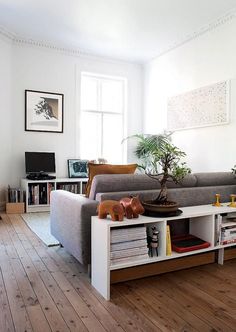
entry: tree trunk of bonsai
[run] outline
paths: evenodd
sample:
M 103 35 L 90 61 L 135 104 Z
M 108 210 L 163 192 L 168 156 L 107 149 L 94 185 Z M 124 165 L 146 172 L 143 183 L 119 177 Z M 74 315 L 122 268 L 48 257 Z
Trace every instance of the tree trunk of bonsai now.
M 159 194 L 157 198 L 153 201 L 155 205 L 156 204 L 161 204 L 167 201 L 167 188 L 166 184 L 162 186 Z
M 167 188 L 166 184 L 168 180 L 169 175 L 168 174 L 168 170 L 166 169 L 164 169 L 164 173 L 162 179 L 160 181 L 161 188 L 160 192 L 158 196 L 154 201 L 155 204 L 161 204 L 166 202 L 167 200 Z

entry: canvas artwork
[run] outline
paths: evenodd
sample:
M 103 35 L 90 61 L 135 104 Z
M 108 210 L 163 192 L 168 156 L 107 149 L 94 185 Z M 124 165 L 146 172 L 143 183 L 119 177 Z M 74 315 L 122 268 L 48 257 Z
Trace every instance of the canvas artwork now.
M 171 131 L 201 127 L 227 124 L 229 121 L 229 81 L 222 81 L 214 84 L 196 89 L 176 96 L 170 97 L 167 104 L 167 128 Z
M 25 131 L 35 131 L 50 132 L 63 133 L 63 103 L 64 95 L 55 93 L 37 91 L 29 90 L 25 90 Z
M 68 172 L 69 178 L 84 178 L 88 177 L 88 167 L 87 169 L 88 162 L 87 160 L 73 159 L 69 159 L 68 162 Z

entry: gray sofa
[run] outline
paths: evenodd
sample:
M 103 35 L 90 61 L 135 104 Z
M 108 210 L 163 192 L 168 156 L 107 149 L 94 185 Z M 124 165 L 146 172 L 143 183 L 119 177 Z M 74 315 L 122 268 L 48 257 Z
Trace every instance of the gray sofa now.
M 160 190 L 160 186 L 159 182 L 142 174 L 126 175 L 98 175 L 94 177 L 91 188 L 90 194 L 88 198 L 62 190 L 56 190 L 51 193 L 51 208 L 50 212 L 51 224 L 51 232 L 65 248 L 69 252 L 81 263 L 85 265 L 90 264 L 91 246 L 91 216 L 97 215 L 97 207 L 100 201 L 108 199 L 119 199 L 128 195 L 138 195 L 143 200 L 148 200 L 156 197 Z M 236 194 L 236 177 L 228 172 L 216 172 L 214 173 L 197 173 L 188 175 L 179 185 L 169 181 L 168 187 L 169 199 L 176 201 L 182 206 L 200 205 L 209 204 L 214 201 L 216 192 L 221 195 L 221 202 L 227 202 L 230 198 L 230 194 Z

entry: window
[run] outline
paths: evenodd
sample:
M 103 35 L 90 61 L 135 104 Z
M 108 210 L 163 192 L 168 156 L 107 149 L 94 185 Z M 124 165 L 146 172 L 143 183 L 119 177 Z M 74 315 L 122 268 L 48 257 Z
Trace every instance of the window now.
M 124 161 L 124 144 L 121 143 L 125 135 L 124 117 L 126 80 L 122 78 L 100 76 L 86 73 L 82 73 L 81 84 L 81 107 L 80 128 L 81 132 L 80 137 L 80 154 L 81 158 L 91 160 L 99 158 L 105 158 L 109 163 L 120 164 Z

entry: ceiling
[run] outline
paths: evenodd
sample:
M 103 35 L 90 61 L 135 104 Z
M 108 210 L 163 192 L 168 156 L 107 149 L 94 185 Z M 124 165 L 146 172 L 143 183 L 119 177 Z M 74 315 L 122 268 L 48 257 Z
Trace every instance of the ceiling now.
M 207 28 L 211 24 L 233 10 L 236 5 L 236 0 L 39 0 L 0 0 L 0 25 L 19 38 L 47 43 L 59 47 L 82 51 L 88 54 L 97 55 L 141 63 L 146 62 L 185 41 Z

